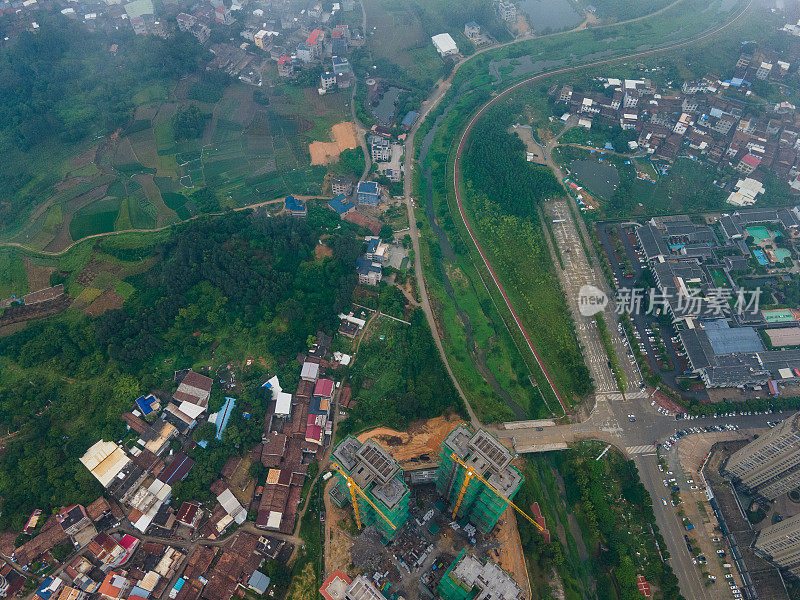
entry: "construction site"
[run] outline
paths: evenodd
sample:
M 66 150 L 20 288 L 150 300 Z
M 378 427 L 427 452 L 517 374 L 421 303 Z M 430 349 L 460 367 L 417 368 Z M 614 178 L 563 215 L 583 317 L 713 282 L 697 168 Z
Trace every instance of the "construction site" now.
M 344 438 L 332 452 L 332 471 L 326 486 L 325 570 L 328 577 L 320 592 L 330 600 L 360 600 L 370 595 L 371 600 L 423 599 L 470 600 L 489 597 L 498 600 L 521 600 L 532 597 L 514 513 L 541 529 L 540 522 L 512 503 L 525 478 L 513 463 L 517 456 L 488 432 L 457 423 L 445 437 L 437 436 L 438 449 L 426 448 L 425 464 L 410 462 L 415 468 L 407 470 L 377 439 L 366 436 Z

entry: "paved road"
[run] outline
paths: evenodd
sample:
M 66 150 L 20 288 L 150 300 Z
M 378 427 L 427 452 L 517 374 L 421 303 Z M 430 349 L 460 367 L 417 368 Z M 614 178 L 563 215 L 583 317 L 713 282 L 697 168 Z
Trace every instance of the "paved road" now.
M 579 232 L 568 205 L 569 200 L 558 200 L 548 203 L 545 208 L 546 218 L 551 219 L 551 228 L 560 252 L 564 269 L 556 268 L 563 289 L 575 323 L 577 335 L 583 351 L 585 361 L 590 371 L 598 393 L 622 391 L 632 393 L 642 388 L 643 382 L 634 361 L 628 355 L 629 349 L 620 330 L 616 314 L 611 311 L 604 311 L 604 318 L 613 347 L 625 375 L 627 385 L 624 390 L 619 390 L 617 381 L 609 365 L 609 360 L 594 318 L 580 314 L 578 303 L 580 289 L 585 285 L 591 285 L 605 290 L 604 278 L 597 268 L 590 265 L 581 242 Z
M 460 138 L 453 167 L 453 177 L 456 200 L 461 218 L 492 279 L 500 292 L 515 322 L 553 390 L 566 412 L 566 408 L 539 356 L 528 334 L 517 315 L 472 229 L 464 209 L 461 196 L 461 160 L 463 151 L 472 129 L 480 117 L 496 103 L 515 91 L 536 81 L 556 75 L 571 73 L 627 60 L 647 57 L 682 48 L 713 37 L 739 21 L 748 11 L 753 4 L 752 0 L 742 11 L 729 21 L 712 30 L 693 39 L 655 49 L 614 58 L 590 62 L 583 65 L 552 70 L 527 79 L 509 87 L 497 94 L 480 108 L 467 125 Z

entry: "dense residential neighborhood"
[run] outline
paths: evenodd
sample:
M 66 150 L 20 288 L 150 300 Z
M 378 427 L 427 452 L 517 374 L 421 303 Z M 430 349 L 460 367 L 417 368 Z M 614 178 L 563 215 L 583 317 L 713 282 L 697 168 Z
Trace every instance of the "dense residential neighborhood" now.
M 754 106 L 748 100 L 755 82 L 782 83 L 797 67 L 800 56 L 787 52 L 778 52 L 749 44 L 739 57 L 734 71 L 724 74 L 709 74 L 698 80 L 687 81 L 678 89 L 660 89 L 648 79 L 620 79 L 600 77 L 595 80 L 602 91 L 579 91 L 569 84 L 552 88 L 551 95 L 557 106 L 567 110 L 560 119 L 589 129 L 602 125 L 627 131 L 629 140 L 624 147 L 605 147 L 624 154 L 644 154 L 659 162 L 665 173 L 676 158 L 687 157 L 717 167 L 732 179 L 728 203 L 737 206 L 754 205 L 765 191 L 761 183 L 766 175 L 771 175 L 800 191 L 800 127 L 796 107 L 787 101 Z
M 800 2 L 765 0 L 0 0 L 0 144 L 8 166 L 0 175 L 0 599 L 73 600 L 793 600 L 800 598 L 800 54 Z

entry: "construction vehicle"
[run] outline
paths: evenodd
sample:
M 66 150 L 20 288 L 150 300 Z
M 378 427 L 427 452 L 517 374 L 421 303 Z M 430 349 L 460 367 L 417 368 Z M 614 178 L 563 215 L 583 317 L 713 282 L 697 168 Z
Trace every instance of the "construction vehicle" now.
M 451 518 L 455 520 L 468 487 L 469 482 L 472 478 L 479 479 L 482 483 L 514 509 L 541 532 L 546 530 L 534 518 L 529 515 L 498 490 L 484 478 L 476 472 L 459 457 L 456 453 L 451 453 L 451 459 L 460 465 L 466 470 L 464 479 L 455 505 L 452 512 Z

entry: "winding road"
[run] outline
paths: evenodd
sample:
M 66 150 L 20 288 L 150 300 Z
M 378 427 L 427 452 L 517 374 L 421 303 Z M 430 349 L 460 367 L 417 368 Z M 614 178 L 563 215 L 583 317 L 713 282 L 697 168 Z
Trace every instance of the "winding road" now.
M 511 439 L 518 452 L 534 452 L 564 448 L 569 443 L 582 439 L 599 439 L 613 444 L 635 462 L 652 497 L 657 498 L 660 493 L 654 443 L 674 433 L 677 424 L 675 420 L 656 412 L 646 392 L 629 395 L 627 399 L 618 394 L 596 394 L 593 411 L 585 421 L 564 426 L 542 427 L 540 422 L 509 423 L 494 429 L 497 434 Z M 691 39 L 657 48 L 545 72 L 512 85 L 498 93 L 476 112 L 460 136 L 452 172 L 456 200 L 461 220 L 522 335 L 563 407 L 564 403 L 495 272 L 469 222 L 461 197 L 461 159 L 474 125 L 487 110 L 510 94 L 534 82 L 556 75 L 565 74 L 673 51 L 708 40 L 740 22 L 754 4 L 751 0 L 743 9 L 726 22 Z M 453 75 L 469 58 L 457 64 L 449 77 L 438 82 L 432 94 L 424 104 L 419 118 L 410 131 L 405 145 L 405 169 L 404 188 L 415 260 L 415 271 L 421 303 L 444 364 L 467 408 L 473 425 L 481 425 L 449 364 L 426 289 L 419 247 L 419 236 L 412 195 L 412 173 L 415 155 L 414 140 L 419 127 L 441 101 L 451 86 Z M 709 598 L 709 592 L 701 582 L 687 552 L 674 516 L 657 502 L 654 508 L 656 519 L 673 557 L 672 566 L 678 577 L 680 586 L 686 596 L 701 599 Z M 628 413 L 636 412 L 639 422 L 629 422 Z

